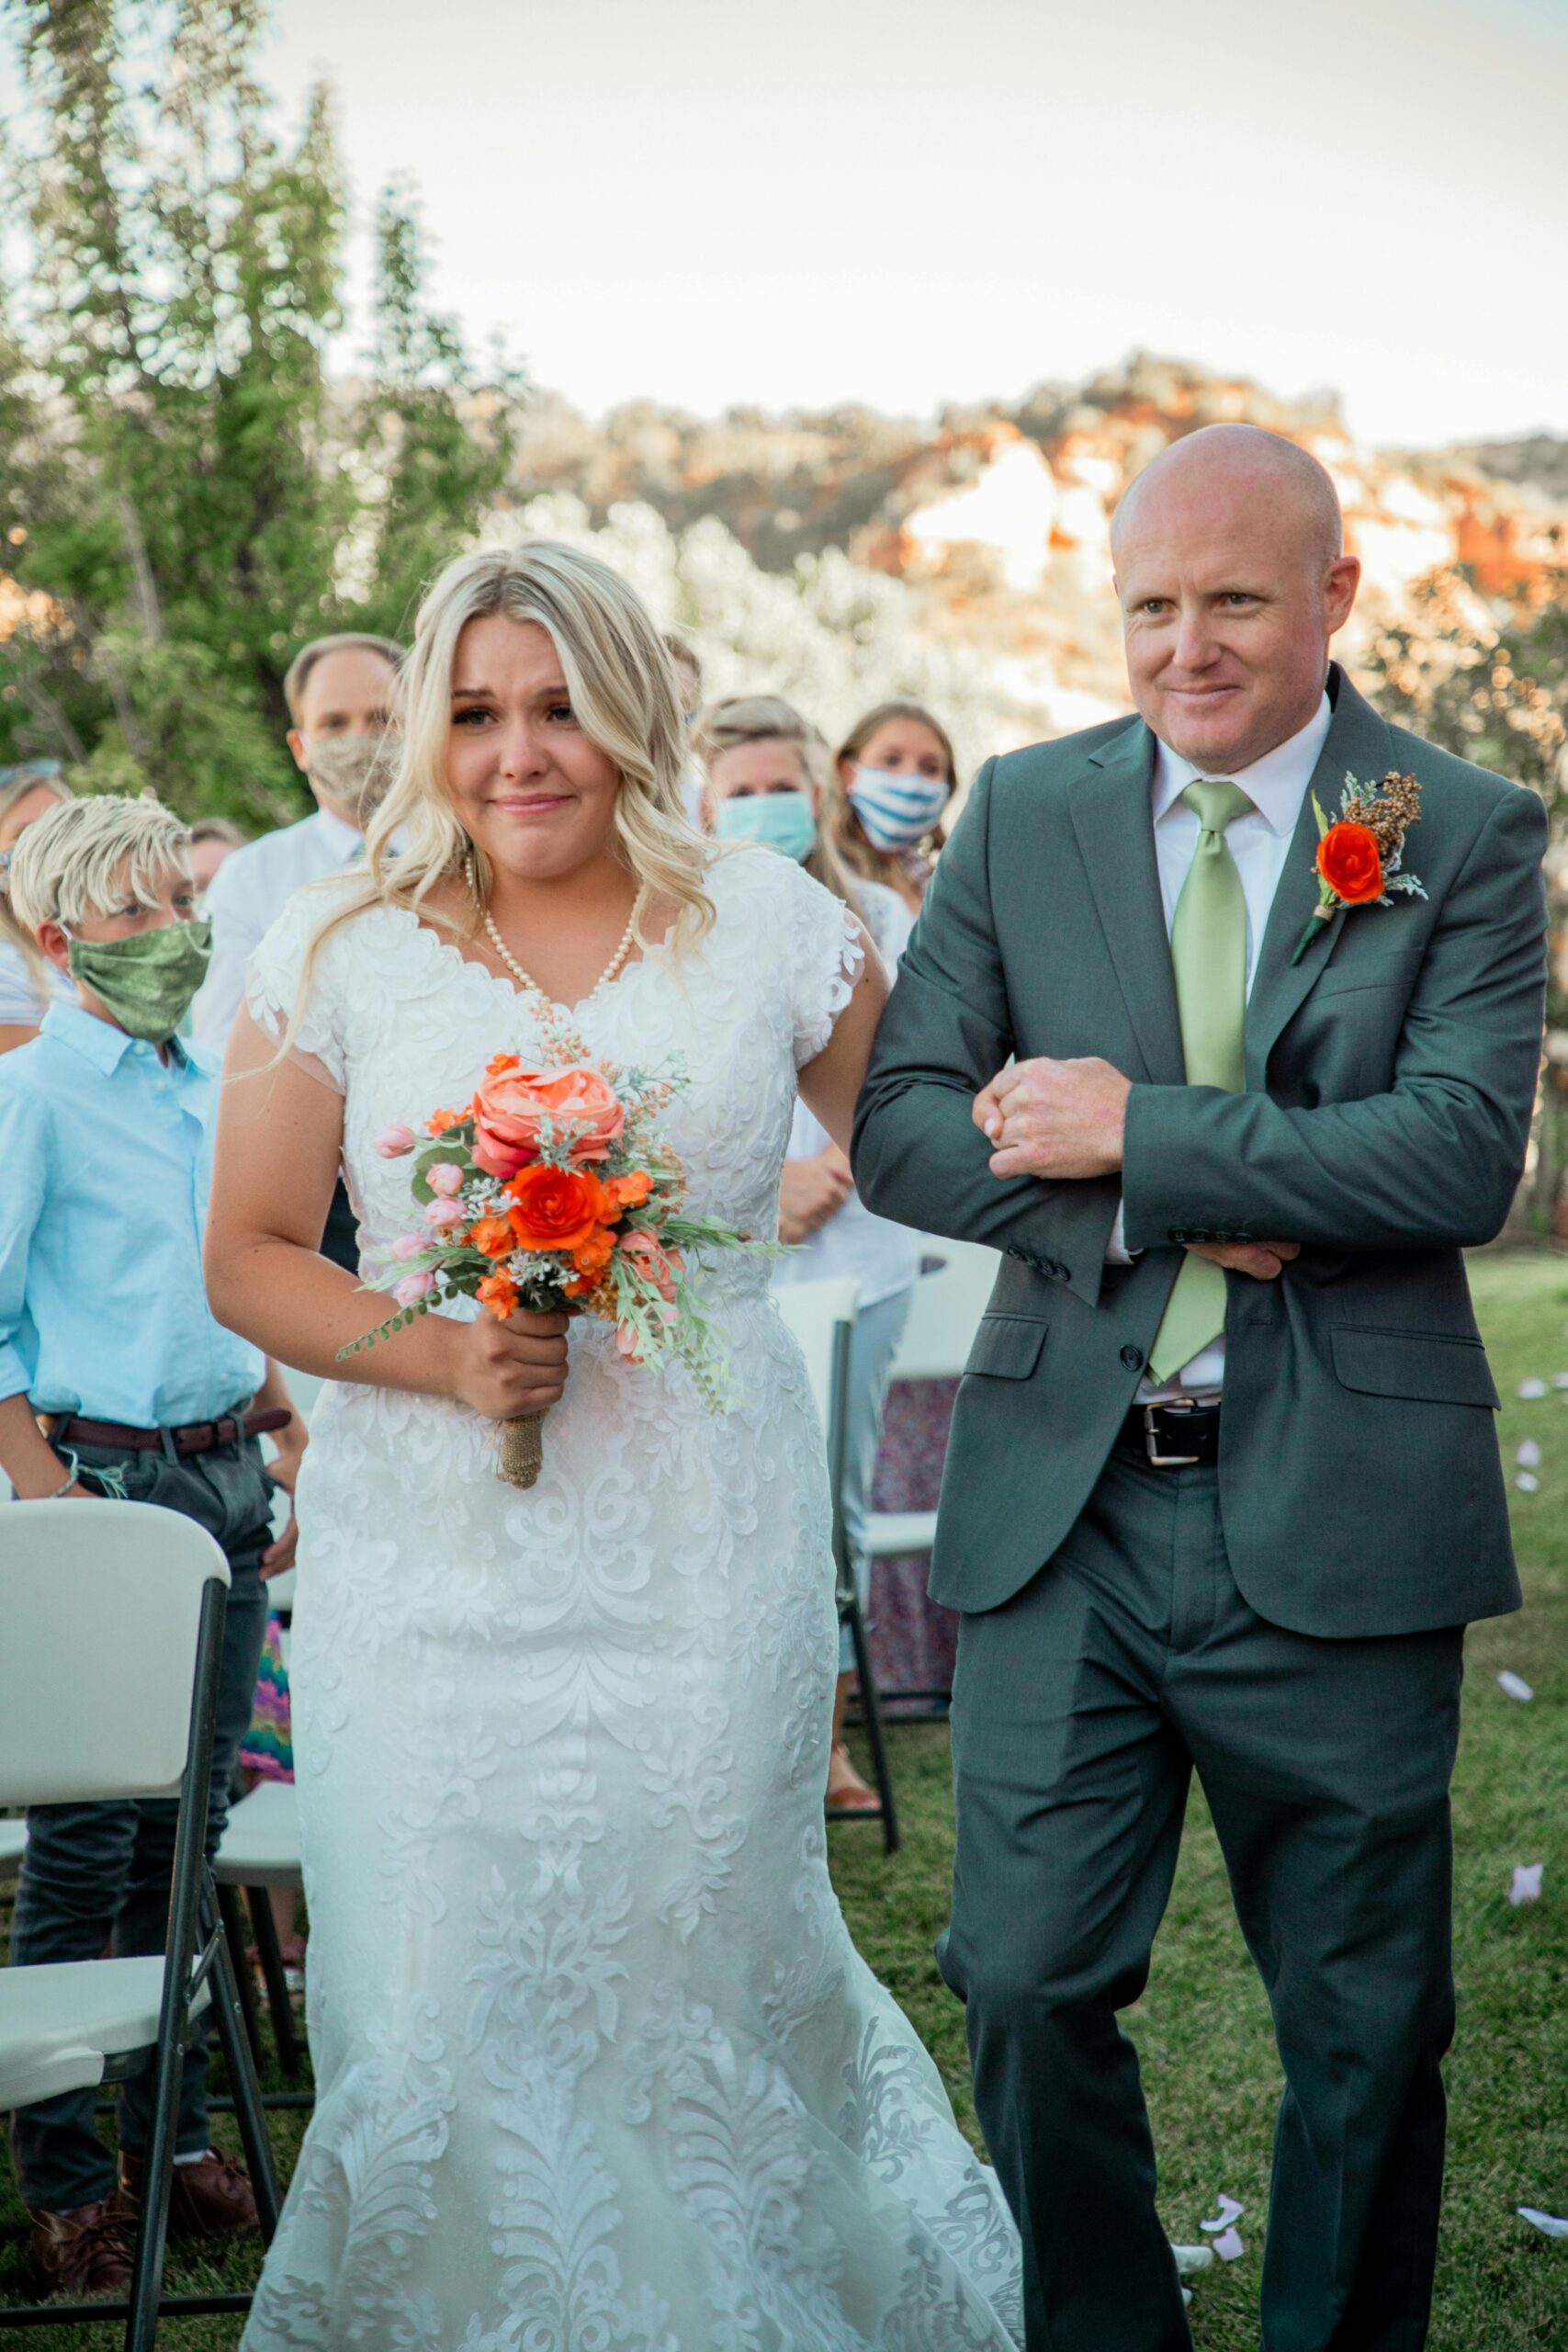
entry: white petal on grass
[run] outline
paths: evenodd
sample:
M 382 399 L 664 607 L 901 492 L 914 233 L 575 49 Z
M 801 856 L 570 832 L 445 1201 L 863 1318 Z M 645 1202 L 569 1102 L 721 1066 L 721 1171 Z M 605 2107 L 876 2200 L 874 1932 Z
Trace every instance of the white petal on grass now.
M 1527 1438 L 1517 1447 L 1516 1461 L 1520 1466 L 1527 1469 L 1535 1469 L 1540 1466 L 1542 1460 L 1542 1450 L 1539 1442 L 1533 1439 Z
M 1219 2259 L 1227 2263 L 1237 2260 L 1246 2254 L 1245 2244 L 1235 2227 L 1231 2226 L 1213 2240 L 1213 2250 Z
M 1517 1865 L 1514 1868 L 1509 1895 L 1509 1903 L 1516 1906 L 1539 1900 L 1540 1896 L 1544 1865 L 1538 1863 L 1531 1865 Z
M 1522 1400 L 1531 1401 L 1542 1398 L 1548 1394 L 1547 1384 L 1540 1378 L 1529 1378 L 1519 1383 L 1516 1392 L 1517 1397 Z
M 1172 2250 L 1179 2275 L 1189 2275 L 1212 2267 L 1215 2258 L 1213 2247 L 1208 2245 L 1173 2245 Z
M 1227 2192 L 1220 2191 L 1217 2198 L 1218 2211 L 1215 2217 L 1201 2221 L 1200 2227 L 1205 2233 L 1222 2233 L 1245 2214 L 1245 2204 Z
M 1562 2239 L 1568 2238 L 1568 2220 L 1549 2213 L 1538 2209 L 1522 2206 L 1517 2209 L 1518 2215 L 1549 2237 Z
M 1568 1390 L 1568 1370 L 1553 1374 L 1552 1386 L 1559 1390 Z
M 1534 1493 L 1540 1491 L 1540 1478 L 1529 1470 L 1517 1473 L 1514 1483 L 1517 1489 L 1526 1493 Z
M 1533 1688 L 1521 1677 L 1510 1669 L 1502 1669 L 1496 1676 L 1497 1683 L 1506 1695 L 1521 1702 L 1532 1702 L 1534 1695 Z

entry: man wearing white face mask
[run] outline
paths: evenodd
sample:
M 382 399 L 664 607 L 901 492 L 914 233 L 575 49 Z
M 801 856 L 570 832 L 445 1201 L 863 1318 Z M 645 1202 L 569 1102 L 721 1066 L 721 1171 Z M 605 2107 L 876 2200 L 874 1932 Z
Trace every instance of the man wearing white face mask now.
M 292 723 L 287 742 L 319 806 L 312 816 L 249 842 L 227 858 L 212 879 L 206 904 L 215 930 L 211 967 L 194 1006 L 195 1035 L 220 1054 L 243 997 L 247 959 L 291 895 L 302 885 L 344 869 L 362 854 L 365 828 L 391 779 L 385 749 L 401 649 L 389 639 L 351 632 L 313 640 L 296 656 L 283 684 Z

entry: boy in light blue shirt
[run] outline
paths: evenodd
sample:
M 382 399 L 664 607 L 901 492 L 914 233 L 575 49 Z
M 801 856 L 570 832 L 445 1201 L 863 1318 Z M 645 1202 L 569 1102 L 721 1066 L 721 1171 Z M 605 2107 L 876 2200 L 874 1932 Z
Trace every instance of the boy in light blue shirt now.
M 0 1464 L 21 1499 L 90 1493 L 164 1505 L 197 1520 L 223 1546 L 231 1570 L 208 1835 L 215 1851 L 240 1742 L 247 1726 L 267 1611 L 263 1578 L 291 1561 L 294 1532 L 271 1541 L 272 1484 L 292 1489 L 303 1444 L 278 1370 L 210 1315 L 200 1260 L 220 1083 L 213 1061 L 175 1035 L 208 963 L 209 929 L 196 918 L 187 828 L 152 797 L 71 800 L 28 830 L 11 862 L 11 909 L 74 987 L 74 1000 L 51 1005 L 37 1037 L 0 1061 Z M 174 1804 L 149 1801 L 34 1807 L 13 1923 L 11 1958 L 23 1964 L 64 1962 L 164 1950 L 175 1833 Z M 74 2296 L 122 2292 L 129 2283 L 150 2121 L 150 2072 L 121 2091 L 118 2177 L 96 2132 L 91 2091 L 44 2101 L 13 2117 L 13 2146 L 42 2290 Z M 255 2205 L 244 2173 L 209 2145 L 203 2049 L 185 2060 L 171 2230 L 207 2237 L 254 2225 Z M 256 1442 L 261 1430 L 276 1430 L 279 1454 L 268 1473 Z

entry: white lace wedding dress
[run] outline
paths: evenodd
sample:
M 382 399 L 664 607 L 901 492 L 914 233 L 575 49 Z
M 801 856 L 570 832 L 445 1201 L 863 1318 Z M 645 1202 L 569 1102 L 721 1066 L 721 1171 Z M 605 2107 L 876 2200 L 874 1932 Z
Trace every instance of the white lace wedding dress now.
M 527 1494 L 497 1479 L 494 1426 L 453 1402 L 351 1385 L 323 1390 L 298 1497 L 302 1535 L 291 1664 L 299 1797 L 310 1914 L 309 2019 L 319 2099 L 243 2345 L 405 2352 L 1004 2352 L 1021 2337 L 1019 2243 L 992 2174 L 966 2148 L 930 2057 L 852 1948 L 829 1880 L 822 1807 L 836 1648 L 823 1452 L 801 1361 L 769 1297 L 766 1265 L 728 1264 L 707 1277 L 745 1401 L 710 1418 L 683 1374 L 629 1368 L 602 1323 L 574 1324 L 566 1396 L 547 1417 L 543 1476 Z M 838 901 L 772 851 L 745 850 L 714 867 L 715 929 L 682 961 L 657 950 L 570 1016 L 596 1055 L 650 1069 L 680 1055 L 693 1084 L 667 1118 L 700 1208 L 770 1236 L 798 1066 L 821 1049 L 847 997 L 855 957 Z M 546 1057 L 528 1001 L 402 911 L 373 910 L 342 928 L 321 953 L 298 1046 L 344 1096 L 345 1166 L 367 1243 L 387 1243 L 410 1222 L 409 1163 L 375 1155 L 374 1132 L 466 1100 L 496 1051 Z M 250 1005 L 276 1033 L 333 886 L 296 899 L 253 958 Z

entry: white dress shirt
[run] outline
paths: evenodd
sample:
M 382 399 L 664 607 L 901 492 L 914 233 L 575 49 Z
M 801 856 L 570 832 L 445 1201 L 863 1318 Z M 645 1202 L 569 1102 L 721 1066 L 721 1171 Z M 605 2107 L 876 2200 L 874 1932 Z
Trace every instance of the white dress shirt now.
M 1201 778 L 1234 781 L 1254 801 L 1256 812 L 1240 815 L 1226 828 L 1225 838 L 1242 883 L 1247 910 L 1247 987 L 1250 994 L 1258 951 L 1307 791 L 1332 722 L 1333 709 L 1325 693 L 1313 718 L 1297 733 L 1249 766 L 1231 773 L 1196 767 L 1159 741 L 1151 794 L 1157 868 L 1168 938 L 1201 832 L 1199 818 L 1179 797 L 1190 783 Z M 1210 1394 L 1223 1387 L 1225 1344 L 1222 1336 L 1189 1363 L 1176 1378 L 1161 1385 L 1145 1379 L 1138 1392 L 1140 1403 L 1172 1394 Z M 1133 1262 L 1124 1244 L 1122 1213 L 1119 1211 L 1107 1255 L 1109 1263 Z
M 363 850 L 365 837 L 355 827 L 324 808 L 291 826 L 268 833 L 233 852 L 219 867 L 207 896 L 206 911 L 213 922 L 213 953 L 208 974 L 193 1005 L 193 1030 L 197 1040 L 221 1057 L 243 995 L 246 964 L 251 955 L 295 890 L 305 884 L 345 869 Z

